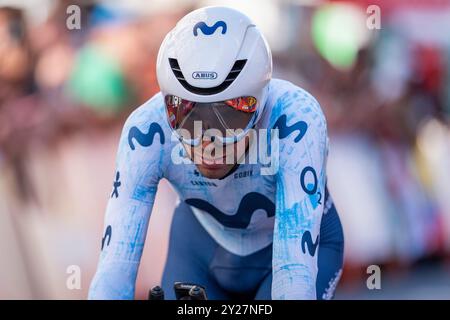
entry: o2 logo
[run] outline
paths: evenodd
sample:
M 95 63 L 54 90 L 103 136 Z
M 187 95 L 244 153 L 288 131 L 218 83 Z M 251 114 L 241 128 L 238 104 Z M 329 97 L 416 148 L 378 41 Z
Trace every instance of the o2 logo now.
M 307 166 L 302 171 L 300 177 L 300 181 L 302 189 L 310 196 L 311 203 L 314 209 L 320 204 L 322 204 L 322 194 L 318 189 L 318 181 L 316 172 L 313 167 Z M 313 179 L 313 183 L 308 183 L 307 185 L 305 181 L 308 173 L 311 173 L 308 175 L 312 175 Z

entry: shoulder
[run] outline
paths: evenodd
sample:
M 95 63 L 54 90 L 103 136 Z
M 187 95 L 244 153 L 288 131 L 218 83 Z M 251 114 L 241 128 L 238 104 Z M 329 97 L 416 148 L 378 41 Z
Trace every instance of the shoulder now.
M 266 106 L 272 119 L 276 116 L 285 115 L 289 118 L 293 117 L 313 120 L 317 119 L 319 121 L 325 123 L 325 117 L 318 101 L 313 95 L 304 89 L 288 81 L 278 79 L 274 79 L 270 81 L 269 89 L 269 93 Z
M 135 151 L 133 150 L 149 151 L 149 152 L 157 146 L 162 147 L 170 142 L 171 138 L 171 132 L 166 118 L 163 98 L 161 93 L 157 93 L 151 98 L 133 111 L 128 117 L 123 127 L 120 141 L 121 149 Z
M 151 122 L 157 122 L 161 126 L 168 125 L 165 121 L 165 111 L 164 100 L 161 92 L 159 92 L 133 111 L 128 117 L 125 123 L 124 127 L 141 126 L 147 124 Z
M 296 173 L 306 166 L 312 166 L 320 169 L 326 161 L 329 141 L 328 137 L 326 120 L 319 103 L 309 92 L 287 81 L 279 80 L 275 80 L 271 84 L 269 97 L 267 101 L 265 112 L 265 119 L 266 123 L 262 124 L 269 129 L 277 129 L 279 141 L 279 162 L 280 172 L 289 169 Z
M 281 131 L 285 131 L 290 132 L 295 129 L 305 131 L 314 132 L 314 136 L 327 136 L 327 128 L 326 119 L 319 103 L 314 96 L 304 89 L 288 81 L 277 79 L 272 79 L 269 85 L 269 91 L 263 118 L 264 125 L 268 128 L 277 128 Z

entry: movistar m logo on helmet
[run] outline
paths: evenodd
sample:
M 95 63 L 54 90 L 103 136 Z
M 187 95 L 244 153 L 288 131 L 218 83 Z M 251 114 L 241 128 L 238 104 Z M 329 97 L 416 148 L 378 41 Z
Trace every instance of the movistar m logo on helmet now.
M 204 80 L 210 80 L 215 79 L 217 78 L 217 74 L 216 72 L 200 71 L 196 71 L 192 73 L 192 77 L 193 79 Z
M 221 20 L 217 21 L 214 25 L 210 27 L 204 22 L 203 21 L 198 23 L 194 25 L 193 32 L 194 36 L 198 36 L 198 29 L 199 29 L 206 35 L 211 35 L 220 27 L 222 27 L 222 34 L 225 34 L 227 30 L 227 26 L 225 22 Z

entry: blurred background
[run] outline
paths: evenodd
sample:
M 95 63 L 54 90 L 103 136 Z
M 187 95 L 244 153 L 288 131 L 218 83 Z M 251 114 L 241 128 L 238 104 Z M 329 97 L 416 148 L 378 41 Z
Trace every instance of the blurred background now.
M 96 267 L 103 228 L 103 217 L 114 176 L 114 160 L 121 128 L 128 114 L 159 91 L 155 73 L 156 56 L 163 37 L 184 14 L 200 6 L 222 4 L 238 8 L 249 15 L 264 32 L 273 51 L 275 77 L 287 79 L 311 92 L 320 101 L 328 122 L 331 145 L 328 163 L 329 186 L 342 220 L 345 236 L 345 270 L 337 292 L 337 299 L 450 299 L 450 36 L 450 0 L 375 0 L 347 1 L 291 0 L 266 1 L 134 0 L 100 1 L 0 0 L 0 299 L 84 299 Z M 176 196 L 167 181 L 161 181 L 137 283 L 136 298 L 145 299 L 149 288 L 159 283 L 166 256 L 168 232 Z M 381 290 L 367 290 L 367 267 L 373 264 L 381 266 Z M 81 269 L 81 289 L 69 290 L 66 284 L 72 264 Z M 68 29 L 73 21 L 73 3 L 80 8 L 80 29 Z M 380 8 L 381 28 L 376 28 L 376 7 Z

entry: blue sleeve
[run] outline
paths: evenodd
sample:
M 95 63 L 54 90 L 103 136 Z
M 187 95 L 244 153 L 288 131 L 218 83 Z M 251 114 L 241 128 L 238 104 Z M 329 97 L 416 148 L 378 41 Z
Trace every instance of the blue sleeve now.
M 100 257 L 96 273 L 91 283 L 88 299 L 134 299 L 135 283 L 139 265 L 144 246 L 150 216 L 152 209 L 158 182 L 162 176 L 163 146 L 168 140 L 163 131 L 161 121 L 164 120 L 157 105 L 162 101 L 158 95 L 133 112 L 126 121 L 120 139 L 117 155 L 113 186 L 108 202 L 105 216 Z
M 322 216 L 326 173 L 326 161 L 328 149 L 328 138 L 325 118 L 317 101 L 308 93 L 301 89 L 297 88 L 286 93 L 279 98 L 276 103 L 272 129 L 278 129 L 279 141 L 279 167 L 276 181 L 276 210 L 273 246 L 273 270 L 272 299 L 316 299 L 316 281 L 318 269 L 317 262 L 320 224 Z

